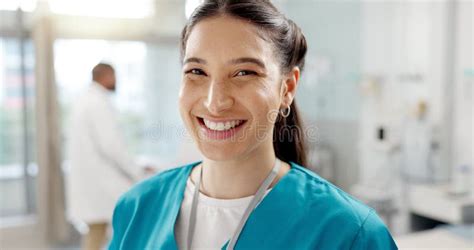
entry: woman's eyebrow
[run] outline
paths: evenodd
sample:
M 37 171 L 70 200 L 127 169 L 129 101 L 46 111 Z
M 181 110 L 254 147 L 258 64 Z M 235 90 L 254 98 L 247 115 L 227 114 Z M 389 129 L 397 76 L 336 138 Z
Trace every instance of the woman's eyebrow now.
M 256 64 L 262 68 L 264 69 L 266 68 L 264 62 L 256 58 L 246 57 L 244 57 L 242 58 L 233 59 L 228 63 L 233 64 L 248 63 L 252 63 Z
M 229 64 L 251 63 L 255 64 L 264 69 L 266 68 L 264 62 L 256 58 L 246 57 L 242 57 L 244 58 L 238 58 L 230 60 Z M 184 60 L 183 64 L 192 63 L 207 64 L 207 61 L 201 58 L 195 57 L 191 57 Z
M 206 60 L 199 58 L 195 57 L 191 57 L 186 59 L 185 59 L 183 63 L 184 64 L 190 63 L 192 62 L 202 64 L 207 64 Z

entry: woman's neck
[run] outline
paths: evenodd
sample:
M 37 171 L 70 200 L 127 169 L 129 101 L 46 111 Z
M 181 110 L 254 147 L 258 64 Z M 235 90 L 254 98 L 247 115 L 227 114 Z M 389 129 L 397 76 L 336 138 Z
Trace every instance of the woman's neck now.
M 203 173 L 201 183 L 201 192 L 210 197 L 221 199 L 235 199 L 254 195 L 263 181 L 271 171 L 274 166 L 276 158 L 273 150 L 268 150 L 265 152 L 256 152 L 250 156 L 244 159 L 238 159 L 230 161 L 216 161 L 205 159 L 201 165 L 197 167 L 195 173 L 192 173 L 192 179 L 195 184 L 199 176 L 199 171 L 202 167 Z M 283 164 L 271 187 L 289 170 L 289 165 Z

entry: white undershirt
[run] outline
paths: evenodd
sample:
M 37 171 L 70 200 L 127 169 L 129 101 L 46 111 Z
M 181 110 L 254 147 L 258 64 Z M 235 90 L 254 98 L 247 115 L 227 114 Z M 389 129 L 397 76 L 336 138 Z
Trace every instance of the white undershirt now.
M 196 226 L 191 249 L 220 249 L 228 241 L 235 230 L 246 208 L 250 202 L 253 196 L 235 199 L 218 199 L 210 197 L 200 193 L 197 207 L 196 222 Z M 175 227 L 175 233 L 178 246 L 179 249 L 184 249 L 187 240 L 188 234 L 189 221 L 193 196 L 195 188 L 194 183 L 188 178 L 183 200 Z M 265 194 L 272 190 L 268 189 Z

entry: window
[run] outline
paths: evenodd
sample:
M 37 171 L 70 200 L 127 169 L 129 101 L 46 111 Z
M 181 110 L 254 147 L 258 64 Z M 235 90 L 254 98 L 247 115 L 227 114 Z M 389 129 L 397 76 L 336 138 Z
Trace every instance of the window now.
M 53 13 L 70 15 L 103 17 L 116 18 L 142 18 L 150 16 L 154 13 L 154 0 L 50 0 L 50 8 Z
M 35 161 L 35 114 L 34 110 L 35 96 L 34 69 L 34 48 L 31 40 L 27 40 L 22 43 L 18 38 L 0 38 L 0 161 L 0 217 L 6 217 L 32 214 L 36 210 L 35 185 L 35 181 L 37 169 Z
M 37 0 L 3 0 L 1 1 L 0 2 L 0 10 L 7 10 L 12 11 L 16 10 L 20 7 L 23 11 L 27 11 L 30 12 L 34 10 L 36 8 Z

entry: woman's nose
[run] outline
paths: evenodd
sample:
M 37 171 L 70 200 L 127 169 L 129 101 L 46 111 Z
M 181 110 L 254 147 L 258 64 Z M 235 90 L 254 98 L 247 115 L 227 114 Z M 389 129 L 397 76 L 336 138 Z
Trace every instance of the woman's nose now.
M 230 90 L 225 85 L 225 83 L 221 82 L 212 82 L 209 87 L 208 93 L 207 97 L 205 101 L 205 105 L 209 112 L 216 115 L 232 107 L 234 100 L 230 94 Z

